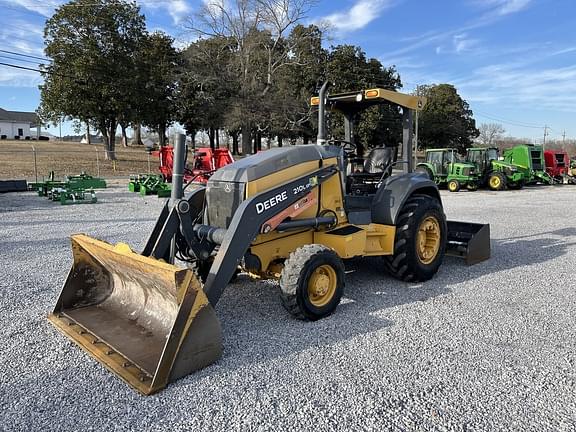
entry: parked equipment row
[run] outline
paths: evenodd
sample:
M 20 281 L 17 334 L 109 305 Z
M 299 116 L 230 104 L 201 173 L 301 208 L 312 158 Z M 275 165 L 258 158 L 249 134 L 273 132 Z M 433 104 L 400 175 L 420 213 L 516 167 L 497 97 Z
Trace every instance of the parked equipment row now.
M 567 153 L 563 151 L 549 150 L 543 151 L 542 146 L 527 144 L 506 149 L 502 158 L 497 148 L 468 148 L 465 159 L 460 159 L 455 149 L 444 148 L 436 149 L 427 149 L 426 154 L 426 161 L 417 165 L 415 170 L 425 175 L 436 182 L 440 186 L 444 185 L 452 192 L 456 192 L 463 188 L 474 191 L 480 187 L 497 191 L 507 189 L 521 189 L 524 185 L 539 184 L 549 185 L 556 184 L 576 183 L 573 171 L 570 166 L 570 160 Z
M 107 187 L 105 180 L 97 177 L 93 177 L 83 172 L 79 175 L 66 177 L 61 180 L 56 179 L 53 171 L 51 171 L 47 181 L 28 183 L 28 190 L 37 191 L 39 196 L 46 197 L 52 201 L 59 202 L 63 205 L 78 204 L 92 204 L 97 202 L 97 198 L 94 189 L 102 189 Z

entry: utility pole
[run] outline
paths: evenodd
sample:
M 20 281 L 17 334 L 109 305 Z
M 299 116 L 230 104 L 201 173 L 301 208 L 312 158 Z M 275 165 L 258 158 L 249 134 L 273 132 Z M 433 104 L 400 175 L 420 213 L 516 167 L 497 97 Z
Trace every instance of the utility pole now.
M 563 151 L 565 148 L 565 144 L 566 132 L 564 129 L 562 136 L 563 138 L 562 145 Z
M 546 144 L 546 138 L 548 134 L 548 128 L 549 128 L 546 124 L 544 127 L 544 128 L 543 146 L 542 146 L 544 151 L 544 148 Z

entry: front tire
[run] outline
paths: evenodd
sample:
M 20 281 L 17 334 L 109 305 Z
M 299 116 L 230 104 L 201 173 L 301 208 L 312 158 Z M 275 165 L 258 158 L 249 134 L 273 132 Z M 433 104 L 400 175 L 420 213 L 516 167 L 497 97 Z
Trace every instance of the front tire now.
M 438 199 L 425 195 L 414 195 L 406 201 L 397 219 L 394 252 L 393 256 L 384 256 L 385 269 L 394 277 L 405 282 L 417 282 L 429 280 L 436 274 L 442 262 L 445 251 L 447 235 L 447 226 L 445 216 L 441 205 Z
M 333 313 L 337 307 L 343 294 L 345 273 L 343 261 L 335 252 L 325 246 L 317 244 L 301 246 L 293 252 L 285 262 L 280 280 L 281 300 L 288 312 L 298 319 L 314 321 L 325 317 Z
M 461 186 L 458 180 L 450 180 L 447 185 L 449 191 L 452 192 L 457 192 L 460 190 Z

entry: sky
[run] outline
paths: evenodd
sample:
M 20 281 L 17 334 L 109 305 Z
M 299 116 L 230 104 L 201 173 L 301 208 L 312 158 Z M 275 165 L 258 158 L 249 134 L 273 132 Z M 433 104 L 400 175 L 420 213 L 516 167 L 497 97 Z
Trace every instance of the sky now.
M 413 92 L 417 85 L 445 83 L 453 84 L 472 109 L 477 123 L 497 123 L 503 126 L 507 135 L 542 142 L 546 130 L 548 139 L 576 139 L 576 39 L 573 34 L 576 24 L 576 0 L 320 0 L 308 14 L 304 23 L 331 23 L 326 45 L 352 44 L 360 46 L 369 57 L 377 58 L 385 66 L 395 65 L 404 85 L 402 92 Z M 0 0 L 0 50 L 43 57 L 42 33 L 45 21 L 62 1 L 54 0 Z M 185 19 L 198 10 L 204 0 L 138 0 L 149 30 L 162 30 L 174 36 L 180 47 L 194 38 L 183 26 Z M 34 111 L 40 102 L 38 86 L 43 81 L 38 73 L 0 65 L 0 107 L 9 110 Z M 0 62 L 36 68 L 38 59 L 18 56 L 0 51 Z

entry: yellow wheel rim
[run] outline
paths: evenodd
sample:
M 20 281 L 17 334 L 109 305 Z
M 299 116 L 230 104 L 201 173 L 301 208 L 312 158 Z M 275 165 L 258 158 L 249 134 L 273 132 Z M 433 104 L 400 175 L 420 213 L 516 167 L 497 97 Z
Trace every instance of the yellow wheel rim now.
M 436 257 L 440 248 L 441 240 L 441 234 L 440 225 L 438 221 L 435 217 L 431 216 L 423 220 L 418 229 L 417 238 L 417 252 L 419 260 L 425 265 L 432 263 Z
M 448 186 L 450 191 L 456 191 L 457 188 L 457 184 L 455 182 L 451 181 L 452 182 L 449 182 Z
M 315 307 L 322 307 L 328 304 L 333 297 L 335 293 L 337 285 L 337 278 L 335 270 L 329 265 L 321 265 L 313 271 L 308 282 L 308 294 L 309 300 Z
M 500 187 L 501 183 L 501 181 L 499 177 L 498 176 L 494 176 L 490 178 L 490 186 L 495 189 Z

